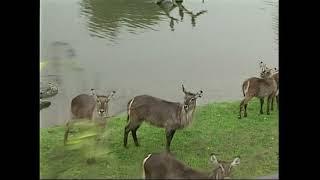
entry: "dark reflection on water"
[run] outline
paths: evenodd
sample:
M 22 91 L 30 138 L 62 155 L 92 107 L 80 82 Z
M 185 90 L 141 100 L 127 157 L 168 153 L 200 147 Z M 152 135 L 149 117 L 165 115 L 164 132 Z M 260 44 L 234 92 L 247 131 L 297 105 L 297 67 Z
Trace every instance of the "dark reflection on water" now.
M 183 1 L 175 2 L 176 1 L 166 0 L 161 0 L 157 2 L 157 3 L 164 13 L 170 20 L 170 24 L 169 25 L 171 29 L 171 31 L 174 31 L 174 25 L 179 22 L 179 19 L 172 16 L 171 13 L 174 9 L 178 8 L 178 13 L 180 17 L 180 22 L 183 22 L 184 17 L 184 13 L 187 13 L 191 18 L 191 23 L 194 28 L 196 25 L 196 18 L 202 14 L 206 13 L 208 11 L 206 10 L 202 10 L 196 13 L 192 12 L 194 11 L 189 10 L 183 5 Z
M 157 24 L 161 18 L 160 16 L 161 14 L 159 9 L 153 1 L 147 0 L 82 0 L 80 3 L 81 9 L 80 7 L 81 14 L 87 18 L 88 27 L 92 35 L 103 38 L 107 38 L 111 41 L 115 41 L 120 34 L 123 29 L 121 28 L 125 27 L 126 31 L 134 34 L 138 33 L 142 33 L 144 29 L 149 29 L 156 30 L 153 26 Z
M 101 0 L 82 0 L 80 3 L 80 12 L 87 20 L 87 25 L 92 36 L 103 38 L 108 38 L 111 42 L 116 42 L 116 40 L 124 29 L 128 32 L 134 34 L 142 33 L 145 30 L 152 30 L 157 31 L 156 25 L 160 23 L 160 21 L 166 21 L 165 15 L 169 20 L 169 26 L 173 32 L 175 24 L 179 22 L 178 18 L 174 17 L 171 13 L 174 9 L 178 8 L 179 10 L 180 21 L 183 22 L 184 13 L 188 14 L 191 18 L 191 23 L 194 28 L 196 25 L 196 18 L 207 11 L 205 9 L 198 12 L 194 12 L 184 6 L 182 1 L 177 2 L 170 0 L 161 0 L 157 2 L 150 0 Z
M 168 17 L 170 20 L 170 21 L 169 25 L 172 31 L 174 31 L 174 25 L 175 21 L 177 24 L 179 20 L 176 18 L 170 15 L 170 12 L 176 8 L 178 6 L 175 4 L 170 0 L 161 0 L 163 1 L 158 1 L 157 3 L 161 9 L 164 13 L 164 15 Z
M 191 11 L 187 9 L 181 4 L 179 4 L 179 13 L 180 11 L 182 15 L 183 11 L 183 10 L 189 15 L 191 16 L 191 23 L 194 28 L 196 25 L 196 18 L 202 14 L 206 13 L 208 11 L 206 10 L 202 10 L 196 13 L 194 13 Z
M 76 56 L 76 53 L 73 47 L 69 43 L 61 41 L 55 41 L 49 44 L 51 45 L 48 48 L 48 52 L 50 52 L 48 57 L 45 61 L 48 65 L 51 68 L 46 68 L 42 71 L 41 75 L 41 79 L 44 81 L 52 81 L 56 83 L 57 83 L 57 85 L 61 86 L 63 82 L 63 75 L 64 73 L 62 69 L 68 64 L 72 65 L 72 62 Z M 76 69 L 76 67 L 73 67 L 73 70 L 83 70 L 80 68 Z

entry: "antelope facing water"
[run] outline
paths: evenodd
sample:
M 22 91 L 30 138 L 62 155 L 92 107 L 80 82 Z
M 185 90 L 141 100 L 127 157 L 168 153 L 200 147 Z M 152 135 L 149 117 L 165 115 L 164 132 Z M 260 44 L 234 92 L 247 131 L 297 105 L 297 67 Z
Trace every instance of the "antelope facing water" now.
M 240 164 L 240 158 L 236 157 L 232 162 L 221 161 L 217 159 L 215 155 L 211 154 L 210 160 L 216 167 L 210 172 L 201 172 L 185 165 L 184 163 L 176 159 L 175 157 L 168 153 L 154 153 L 148 155 L 143 161 L 142 165 L 143 171 L 143 178 L 148 179 L 230 179 L 231 172 L 232 168 Z
M 67 142 L 69 131 L 73 123 L 81 119 L 93 120 L 94 121 L 100 126 L 104 128 L 106 123 L 106 119 L 108 115 L 108 103 L 112 97 L 115 93 L 115 91 L 113 91 L 108 95 L 107 96 L 103 95 L 96 95 L 95 90 L 91 88 L 91 93 L 90 95 L 86 94 L 81 94 L 72 99 L 71 104 L 71 119 L 67 122 L 66 127 L 66 129 L 64 137 L 64 144 Z
M 244 81 L 242 85 L 242 89 L 244 98 L 241 102 L 240 104 L 239 119 L 241 119 L 242 115 L 243 105 L 244 107 L 244 117 L 247 117 L 247 105 L 250 100 L 254 97 L 256 97 L 260 99 L 260 114 L 263 114 L 263 109 L 262 111 L 264 100 L 264 98 L 267 97 L 267 113 L 269 116 L 270 112 L 269 108 L 270 106 L 270 100 L 275 97 L 275 96 L 277 92 L 277 83 L 273 77 L 271 76 L 273 74 L 271 73 L 272 69 L 265 69 L 265 70 L 261 72 L 260 77 L 262 78 L 252 77 Z
M 129 132 L 131 131 L 134 142 L 136 146 L 140 146 L 139 145 L 136 133 L 137 130 L 140 126 L 143 121 L 149 122 L 152 125 L 165 129 L 166 137 L 166 150 L 170 152 L 170 147 L 171 141 L 177 129 L 182 129 L 188 125 L 192 121 L 194 112 L 196 107 L 196 99 L 202 96 L 203 91 L 201 90 L 197 93 L 192 93 L 186 91 L 182 84 L 182 89 L 185 95 L 183 103 L 166 101 L 162 99 L 147 95 L 143 95 L 137 96 L 133 98 L 128 102 L 127 111 L 128 114 L 127 119 L 128 123 L 125 127 L 124 134 L 124 146 L 127 147 L 127 141 Z

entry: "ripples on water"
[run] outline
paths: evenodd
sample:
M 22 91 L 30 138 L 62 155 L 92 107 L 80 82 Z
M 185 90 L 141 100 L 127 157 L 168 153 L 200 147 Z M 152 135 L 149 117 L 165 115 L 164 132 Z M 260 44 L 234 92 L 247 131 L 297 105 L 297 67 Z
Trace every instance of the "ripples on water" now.
M 143 33 L 145 29 L 157 30 L 153 26 L 159 23 L 159 20 L 161 20 L 159 8 L 155 5 L 153 1 L 140 0 L 136 1 L 130 0 L 106 0 L 84 0 L 80 2 L 80 9 L 81 15 L 87 19 L 87 25 L 90 32 L 95 36 L 103 38 L 107 38 L 113 42 L 120 36 L 121 31 L 125 30 L 130 33 L 134 34 Z
M 174 25 L 180 22 L 182 22 L 184 14 L 190 15 L 193 28 L 196 24 L 196 18 L 207 11 L 203 10 L 196 12 L 186 8 L 182 3 L 174 3 L 170 0 L 164 0 L 156 4 L 156 2 L 151 0 L 124 0 L 120 1 L 116 0 L 84 0 L 80 2 L 80 13 L 87 21 L 88 28 L 92 36 L 103 38 L 108 38 L 110 41 L 115 43 L 117 38 L 119 38 L 121 31 L 126 31 L 133 34 L 139 34 L 149 30 L 158 31 L 157 25 L 162 22 L 169 21 L 172 32 L 174 29 Z M 175 16 L 179 14 L 180 16 L 180 20 Z

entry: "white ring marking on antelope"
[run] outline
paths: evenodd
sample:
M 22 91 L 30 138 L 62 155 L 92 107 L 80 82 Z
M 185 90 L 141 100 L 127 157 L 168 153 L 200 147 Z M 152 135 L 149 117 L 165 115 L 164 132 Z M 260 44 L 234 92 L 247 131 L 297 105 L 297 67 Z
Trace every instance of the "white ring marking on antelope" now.
M 149 159 L 152 154 L 149 154 L 143 161 L 143 167 L 145 163 L 148 159 L 148 157 Z
M 134 98 L 133 98 L 130 103 L 128 109 L 128 116 L 130 116 L 130 112 L 131 106 L 134 100 Z
M 247 86 L 245 90 L 245 96 L 247 93 L 250 85 L 250 81 L 247 81 Z
M 149 154 L 143 161 L 142 166 L 143 170 L 142 175 L 144 180 L 145 178 L 145 168 L 144 167 L 145 163 L 148 159 L 148 157 L 149 159 L 152 154 Z

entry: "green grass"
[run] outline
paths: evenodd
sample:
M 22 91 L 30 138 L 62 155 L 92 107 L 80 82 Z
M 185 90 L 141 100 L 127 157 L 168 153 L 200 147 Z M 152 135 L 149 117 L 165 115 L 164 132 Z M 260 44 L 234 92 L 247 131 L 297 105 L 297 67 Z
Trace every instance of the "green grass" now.
M 238 118 L 239 101 L 235 102 L 215 103 L 197 108 L 193 122 L 190 126 L 182 130 L 176 132 L 171 144 L 171 151 L 175 154 L 178 159 L 183 161 L 187 164 L 196 169 L 205 171 L 209 171 L 213 168 L 209 160 L 209 155 L 213 152 L 217 154 L 217 158 L 223 160 L 232 160 L 235 156 L 240 155 L 241 159 L 241 163 L 238 167 L 234 168 L 233 177 L 238 178 L 246 178 L 267 175 L 274 173 L 278 171 L 278 110 L 272 111 L 270 115 L 259 115 L 259 102 L 253 99 L 248 106 L 248 117 L 240 120 Z M 146 155 L 152 152 L 162 152 L 165 148 L 165 139 L 164 130 L 151 126 L 144 122 L 137 133 L 138 139 L 141 146 L 135 148 L 132 137 L 129 133 L 128 144 L 128 149 L 123 148 L 123 133 L 126 122 L 126 116 L 119 116 L 110 120 L 105 131 L 102 132 L 103 140 L 99 145 L 94 146 L 92 138 L 79 137 L 84 135 L 83 127 L 77 126 L 78 130 L 82 128 L 81 133 L 73 133 L 74 135 L 70 137 L 70 144 L 74 143 L 74 145 L 63 146 L 64 127 L 59 126 L 48 128 L 42 128 L 40 131 L 40 178 L 140 178 L 142 171 L 141 165 L 143 160 Z M 86 163 L 87 158 L 94 152 L 96 163 L 90 164 Z M 91 130 L 87 127 L 86 134 Z M 92 150 L 96 147 L 95 151 Z

